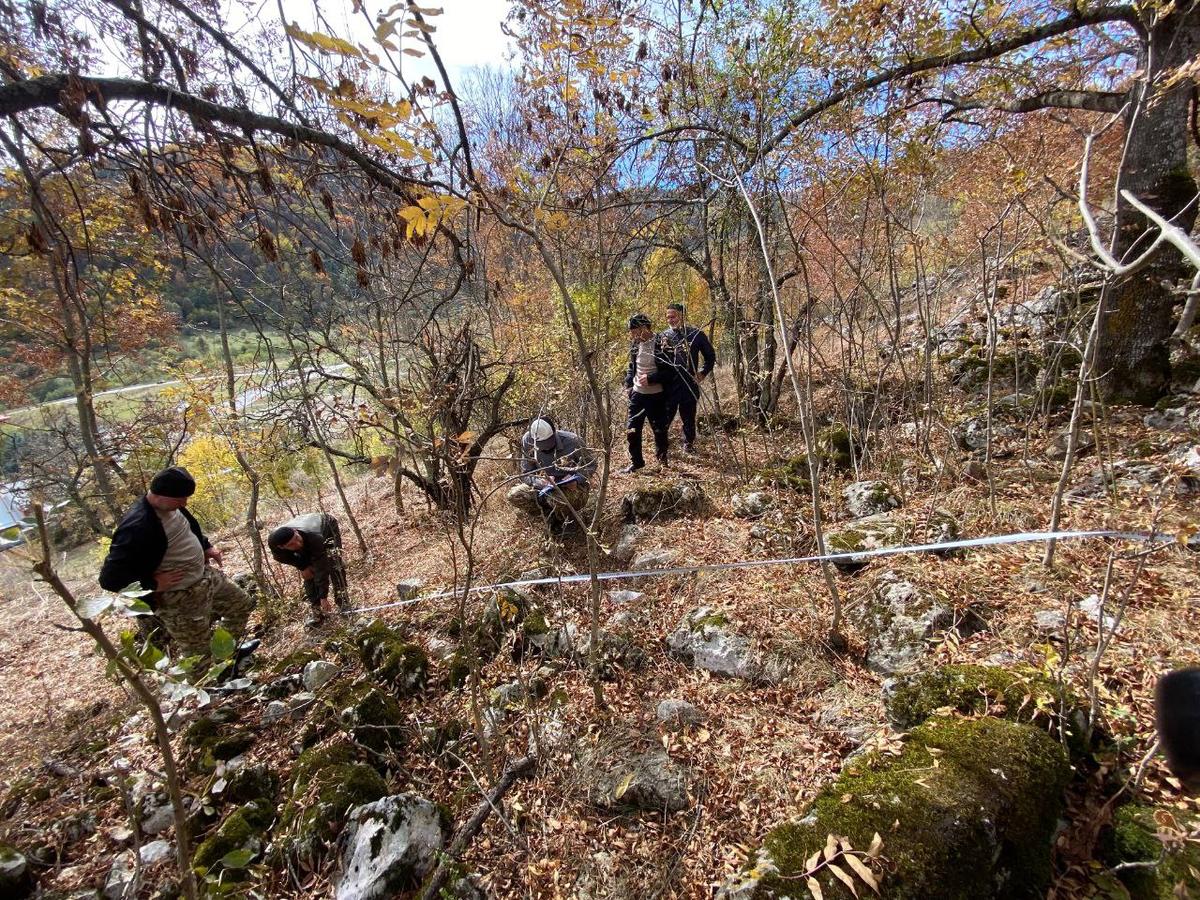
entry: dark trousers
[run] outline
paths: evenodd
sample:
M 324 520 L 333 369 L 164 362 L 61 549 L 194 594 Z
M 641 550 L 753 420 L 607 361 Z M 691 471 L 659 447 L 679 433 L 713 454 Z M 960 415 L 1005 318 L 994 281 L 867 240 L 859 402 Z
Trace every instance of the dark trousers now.
M 322 518 L 322 536 L 325 542 L 325 555 L 312 563 L 313 577 L 302 580 L 308 602 L 315 608 L 319 609 L 323 601 L 329 594 L 332 586 L 336 605 L 341 609 L 348 604 L 348 584 L 341 551 L 342 543 L 339 527 L 336 518 L 325 514 Z
M 627 429 L 628 447 L 632 465 L 638 469 L 645 465 L 642 449 L 643 425 L 648 421 L 654 437 L 656 456 L 659 462 L 666 463 L 668 451 L 668 429 L 670 421 L 667 414 L 670 401 L 666 391 L 656 394 L 643 394 L 633 391 L 630 396 Z
M 667 414 L 667 427 L 673 422 L 677 411 L 681 422 L 684 439 L 684 446 L 689 447 L 694 444 L 696 437 L 696 417 L 700 391 L 700 386 L 690 379 L 681 377 L 677 381 L 671 394 Z

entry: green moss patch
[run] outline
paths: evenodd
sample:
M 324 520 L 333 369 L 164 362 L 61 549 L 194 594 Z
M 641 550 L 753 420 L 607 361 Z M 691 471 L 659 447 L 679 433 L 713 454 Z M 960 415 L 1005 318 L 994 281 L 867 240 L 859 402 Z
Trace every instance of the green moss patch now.
M 341 830 L 350 809 L 378 799 L 387 793 L 387 785 L 380 773 L 360 759 L 358 750 L 345 740 L 333 744 L 304 751 L 297 763 L 291 796 L 283 811 L 282 822 L 287 835 L 285 850 L 295 862 L 314 867 Z
M 899 756 L 874 753 L 853 761 L 814 801 L 805 819 L 775 828 L 765 840 L 763 859 L 753 872 L 749 897 L 797 896 L 808 858 L 825 846 L 828 834 L 847 837 L 854 848 L 867 849 L 876 833 L 883 837 L 882 856 L 887 862 L 880 891 L 891 900 L 970 900 L 1043 897 L 1051 874 L 1051 844 L 1071 771 L 1063 749 L 1044 732 L 1033 727 L 988 717 L 978 720 L 938 719 L 913 731 Z M 851 898 L 850 892 L 825 869 L 817 874 L 826 898 Z
M 404 640 L 400 634 L 377 619 L 357 633 L 355 640 L 363 666 L 373 678 L 392 687 L 402 696 L 410 696 L 423 690 L 427 682 L 428 670 L 428 658 L 423 648 Z
M 1076 714 L 1077 704 L 1073 698 L 1047 677 L 1028 667 L 1013 670 L 977 665 L 950 665 L 900 678 L 892 684 L 886 697 L 888 716 L 898 728 L 909 729 L 923 722 L 938 710 L 951 709 L 965 715 L 987 715 L 1012 721 L 1038 724 L 1056 736 L 1064 736 L 1073 754 L 1083 753 L 1083 728 Z
M 274 821 L 275 814 L 274 805 L 261 800 L 244 805 L 229 815 L 216 831 L 200 844 L 193 857 L 193 867 L 202 873 L 209 873 L 234 851 L 248 851 L 256 855 L 261 851 L 264 837 Z M 225 881 L 236 880 L 242 877 L 239 873 L 242 867 L 226 869 L 222 877 Z
M 1158 863 L 1153 866 L 1124 869 L 1116 874 L 1134 900 L 1170 900 L 1182 896 L 1200 896 L 1200 848 L 1190 843 L 1168 848 L 1156 837 L 1158 829 L 1153 808 L 1137 804 L 1129 804 L 1116 809 L 1111 827 L 1102 838 L 1101 849 L 1104 860 L 1111 866 L 1127 863 Z M 1195 823 L 1179 823 L 1189 831 Z

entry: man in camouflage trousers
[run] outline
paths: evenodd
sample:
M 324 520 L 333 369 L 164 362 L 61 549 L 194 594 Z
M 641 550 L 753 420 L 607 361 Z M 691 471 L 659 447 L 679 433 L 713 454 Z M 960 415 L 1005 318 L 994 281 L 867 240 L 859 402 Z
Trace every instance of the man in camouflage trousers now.
M 220 566 L 223 555 L 207 540 L 197 522 L 186 509 L 188 499 L 195 491 L 195 481 L 184 467 L 171 467 L 158 473 L 151 481 L 150 490 L 130 508 L 115 531 L 98 580 L 103 589 L 117 592 L 136 582 L 153 593 L 146 598 L 176 647 L 175 657 L 200 656 L 199 672 L 207 667 L 213 628 L 218 619 L 237 640 L 244 631 L 255 601 L 217 568 L 207 564 L 211 560 Z

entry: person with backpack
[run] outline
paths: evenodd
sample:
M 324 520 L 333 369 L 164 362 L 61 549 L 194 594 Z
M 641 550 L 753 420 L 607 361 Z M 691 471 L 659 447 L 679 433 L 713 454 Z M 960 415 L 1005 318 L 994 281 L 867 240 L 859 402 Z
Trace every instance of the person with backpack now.
M 299 515 L 277 527 L 269 534 L 267 544 L 275 561 L 298 569 L 306 596 L 313 610 L 306 626 L 316 627 L 323 623 L 328 612 L 330 587 L 337 609 L 344 610 L 349 606 L 348 584 L 342 552 L 341 530 L 335 517 L 325 513 L 315 512 Z

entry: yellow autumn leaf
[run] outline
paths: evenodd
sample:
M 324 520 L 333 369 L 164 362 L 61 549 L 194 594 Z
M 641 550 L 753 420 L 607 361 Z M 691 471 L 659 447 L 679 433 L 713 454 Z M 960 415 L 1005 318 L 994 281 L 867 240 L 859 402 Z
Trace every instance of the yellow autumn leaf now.
M 619 800 L 627 791 L 631 785 L 634 778 L 634 772 L 629 772 L 620 783 L 614 792 L 614 800 Z
M 814 878 L 810 877 L 806 879 L 806 885 L 815 900 L 824 900 L 823 893 L 819 882 Z
M 342 39 L 317 32 L 306 32 L 293 23 L 284 27 L 286 32 L 292 38 L 325 54 L 337 54 L 361 59 L 361 51 L 353 44 Z

